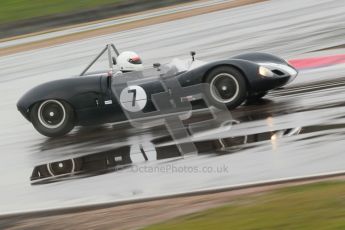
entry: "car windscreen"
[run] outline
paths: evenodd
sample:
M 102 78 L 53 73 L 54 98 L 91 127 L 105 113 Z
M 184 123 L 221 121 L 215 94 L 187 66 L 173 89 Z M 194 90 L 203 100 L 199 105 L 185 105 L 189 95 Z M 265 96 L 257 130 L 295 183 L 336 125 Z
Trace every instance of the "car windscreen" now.
M 162 65 L 162 66 L 161 70 L 164 75 L 169 75 L 167 76 L 175 75 L 182 72 L 188 71 L 189 67 L 190 69 L 191 62 L 188 60 L 184 60 L 176 58 L 175 57 L 172 61 L 166 64 Z
M 184 72 L 188 70 L 190 64 L 188 60 L 183 60 L 175 58 L 170 62 L 166 64 L 161 65 L 159 68 L 155 68 L 151 67 L 150 68 L 146 68 L 142 71 L 127 72 L 123 73 L 124 72 L 118 71 L 119 72 L 113 74 L 112 83 L 116 82 L 116 84 L 128 84 L 126 83 L 130 82 L 133 84 L 137 84 L 145 82 L 150 81 L 158 80 L 163 78 L 164 79 L 168 77 L 174 76 L 182 72 Z

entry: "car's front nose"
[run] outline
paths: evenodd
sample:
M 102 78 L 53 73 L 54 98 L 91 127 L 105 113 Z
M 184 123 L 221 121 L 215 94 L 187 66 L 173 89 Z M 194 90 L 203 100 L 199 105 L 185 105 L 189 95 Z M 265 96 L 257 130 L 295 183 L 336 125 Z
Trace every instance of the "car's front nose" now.
M 298 71 L 292 66 L 288 64 L 267 63 L 266 63 L 260 63 L 259 66 L 262 67 L 269 69 L 274 75 L 270 77 L 277 77 L 281 78 L 284 77 L 288 77 L 289 79 L 288 83 L 294 80 L 298 74 Z
M 298 74 L 298 71 L 292 66 L 288 64 L 268 63 L 259 63 L 258 74 L 260 81 L 259 88 L 262 88 L 259 90 L 267 90 L 271 89 L 278 88 L 287 84 L 294 80 Z

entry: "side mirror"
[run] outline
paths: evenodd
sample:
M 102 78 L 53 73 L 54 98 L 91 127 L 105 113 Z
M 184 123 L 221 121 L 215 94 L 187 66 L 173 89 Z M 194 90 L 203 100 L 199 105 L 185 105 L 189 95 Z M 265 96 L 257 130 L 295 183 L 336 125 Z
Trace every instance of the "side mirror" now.
M 190 54 L 192 57 L 192 61 L 195 61 L 195 57 L 196 53 L 195 51 L 191 51 Z

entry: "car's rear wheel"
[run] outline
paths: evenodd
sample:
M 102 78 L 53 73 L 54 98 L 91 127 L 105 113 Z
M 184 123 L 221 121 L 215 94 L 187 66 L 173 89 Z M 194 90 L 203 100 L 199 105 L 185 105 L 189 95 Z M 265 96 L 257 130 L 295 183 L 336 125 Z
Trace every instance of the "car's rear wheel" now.
M 72 130 L 74 126 L 74 112 L 71 106 L 67 103 L 62 101 L 54 100 L 48 100 L 41 102 L 34 105 L 31 111 L 31 121 L 36 130 L 42 134 L 49 137 L 56 137 L 61 136 L 66 134 Z
M 206 81 L 209 85 L 209 96 L 212 101 L 212 104 L 216 107 L 222 107 L 221 104 L 223 104 L 229 109 L 233 109 L 242 104 L 245 99 L 247 95 L 247 89 L 246 82 L 243 75 L 235 68 L 226 66 L 222 66 L 215 69 L 210 72 L 206 78 Z

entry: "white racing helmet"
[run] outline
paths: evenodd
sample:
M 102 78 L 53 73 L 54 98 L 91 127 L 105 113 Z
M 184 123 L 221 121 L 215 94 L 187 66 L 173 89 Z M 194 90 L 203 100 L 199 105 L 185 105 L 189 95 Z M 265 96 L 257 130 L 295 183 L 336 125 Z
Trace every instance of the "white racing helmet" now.
M 140 56 L 136 53 L 131 51 L 124 51 L 118 56 L 117 61 L 117 65 L 119 66 L 120 70 L 125 72 L 132 71 L 142 71 L 144 67 L 143 66 Z

